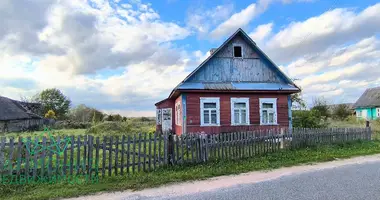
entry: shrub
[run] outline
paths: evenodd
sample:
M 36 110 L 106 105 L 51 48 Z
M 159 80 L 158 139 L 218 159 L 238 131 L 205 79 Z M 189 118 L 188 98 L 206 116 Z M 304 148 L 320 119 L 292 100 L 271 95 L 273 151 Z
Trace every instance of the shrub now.
M 323 117 L 321 115 L 319 111 L 315 109 L 311 109 L 313 110 L 297 110 L 293 111 L 293 127 L 298 128 L 322 128 L 327 127 L 328 124 L 326 119 Z
M 342 120 L 346 120 L 351 114 L 351 112 L 349 108 L 346 104 L 341 104 L 337 105 L 333 110 L 333 114 L 332 117 L 335 119 Z
M 69 120 L 65 120 L 63 121 L 57 121 L 53 126 L 54 129 L 86 129 L 92 126 L 90 122 L 78 122 Z

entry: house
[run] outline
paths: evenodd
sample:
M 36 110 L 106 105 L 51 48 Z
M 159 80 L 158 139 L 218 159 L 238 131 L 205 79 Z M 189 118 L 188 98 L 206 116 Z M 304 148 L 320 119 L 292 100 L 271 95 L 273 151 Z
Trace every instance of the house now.
M 36 129 L 44 123 L 44 119 L 40 116 L 38 114 L 42 107 L 40 103 L 29 103 L 13 100 L 6 97 L 0 96 L 0 132 L 7 132 L 22 131 L 27 130 Z
M 354 106 L 356 113 L 357 118 L 362 119 L 370 120 L 374 120 L 380 117 L 380 87 L 376 87 L 374 88 L 370 88 L 366 89 L 364 93 L 361 96 L 356 102 Z
M 210 50 L 210 56 L 204 61 L 179 84 L 173 89 L 168 98 L 156 103 L 156 130 L 160 132 L 172 131 L 177 134 L 188 133 L 216 133 L 267 128 L 291 127 L 292 122 L 291 115 L 291 94 L 301 91 L 278 67 L 255 43 L 242 29 L 239 29 L 218 48 Z

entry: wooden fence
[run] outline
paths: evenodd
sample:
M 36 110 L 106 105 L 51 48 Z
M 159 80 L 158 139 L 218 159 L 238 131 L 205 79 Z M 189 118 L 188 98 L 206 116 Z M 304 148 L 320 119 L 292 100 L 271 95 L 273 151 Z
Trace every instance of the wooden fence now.
M 327 144 L 359 140 L 371 140 L 371 128 L 332 128 L 328 129 L 294 129 L 290 131 L 286 129 L 274 129 L 262 131 L 228 133 L 216 134 L 189 134 L 180 136 L 167 134 L 163 135 L 153 134 L 137 134 L 132 136 L 112 137 L 77 136 L 49 138 L 0 138 L 0 174 L 21 176 L 29 178 L 35 178 L 39 176 L 70 175 L 94 175 L 103 176 L 122 175 L 144 171 L 148 172 L 165 165 L 175 165 L 201 163 L 216 160 L 239 159 L 252 157 L 291 148 L 302 148 L 322 144 Z

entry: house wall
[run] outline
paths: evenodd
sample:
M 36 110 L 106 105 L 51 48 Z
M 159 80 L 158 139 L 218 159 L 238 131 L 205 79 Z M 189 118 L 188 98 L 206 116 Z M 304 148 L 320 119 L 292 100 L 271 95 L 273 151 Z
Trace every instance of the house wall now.
M 267 59 L 260 58 L 253 48 L 239 35 L 237 35 L 225 46 L 218 52 L 206 63 L 191 77 L 186 82 L 261 82 L 280 83 L 284 83 L 284 81 L 273 68 L 270 63 L 265 60 Z M 238 45 L 242 46 L 243 54 L 243 58 L 233 58 L 233 49 L 234 45 Z
M 171 108 L 172 108 L 172 131 L 175 131 L 175 127 L 174 114 L 173 114 L 175 110 L 174 107 L 174 100 L 170 99 L 166 99 L 168 100 L 163 101 L 156 105 L 156 109 Z M 156 123 L 156 132 L 161 132 L 162 134 L 162 123 L 161 125 L 157 125 Z M 162 120 L 163 122 L 163 119 Z
M 0 132 L 16 132 L 33 130 L 37 130 L 44 124 L 44 120 L 42 119 L 22 119 L 18 120 L 2 121 L 0 121 Z
M 181 135 L 182 133 L 182 120 L 183 122 L 182 115 L 182 111 L 183 113 L 182 108 L 183 108 L 182 103 L 182 95 L 180 95 L 175 101 L 175 106 L 178 102 L 180 105 L 180 116 L 179 118 L 181 119 L 179 124 L 181 125 L 174 124 L 175 132 L 177 135 Z M 177 113 L 178 112 L 174 111 L 174 118 L 177 119 Z
M 260 129 L 275 128 L 279 128 L 281 127 L 288 128 L 289 126 L 288 94 L 280 94 L 272 93 L 274 94 L 232 93 L 187 93 L 186 97 L 187 105 L 186 111 L 187 115 L 186 128 L 188 133 L 202 132 L 209 133 L 215 133 L 237 131 L 244 131 Z M 220 97 L 220 126 L 210 126 L 208 127 L 204 126 L 200 126 L 200 97 Z M 238 126 L 231 126 L 231 103 L 230 101 L 231 97 L 248 97 L 250 106 L 249 110 L 250 116 L 250 125 Z M 259 98 L 277 98 L 277 119 L 278 125 L 260 125 L 260 117 Z
M 356 108 L 355 110 L 357 114 L 357 117 L 361 119 L 363 119 L 374 120 L 378 118 L 377 116 L 377 112 L 376 108 Z M 366 112 L 367 114 L 367 118 L 365 118 L 365 116 L 363 112 Z M 361 110 L 362 114 L 361 117 L 359 114 Z

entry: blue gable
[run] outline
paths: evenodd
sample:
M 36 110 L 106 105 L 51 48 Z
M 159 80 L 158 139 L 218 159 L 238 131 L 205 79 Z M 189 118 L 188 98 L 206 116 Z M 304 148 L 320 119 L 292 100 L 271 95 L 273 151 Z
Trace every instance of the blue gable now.
M 274 62 L 270 60 L 268 56 L 257 47 L 255 43 L 242 29 L 239 29 L 217 49 L 197 68 L 191 73 L 174 89 L 172 93 L 178 89 L 186 89 L 184 90 L 199 89 L 220 90 L 224 88 L 226 90 L 269 90 L 273 91 L 278 90 L 285 90 L 293 92 L 297 92 L 301 90 L 276 66 Z M 240 46 L 242 49 L 242 56 L 240 59 L 233 56 L 234 46 Z

